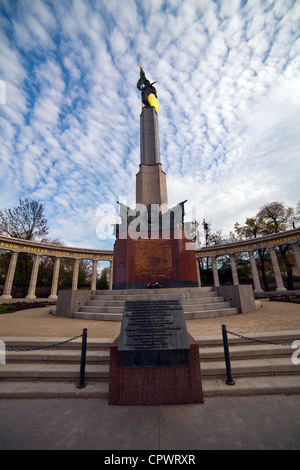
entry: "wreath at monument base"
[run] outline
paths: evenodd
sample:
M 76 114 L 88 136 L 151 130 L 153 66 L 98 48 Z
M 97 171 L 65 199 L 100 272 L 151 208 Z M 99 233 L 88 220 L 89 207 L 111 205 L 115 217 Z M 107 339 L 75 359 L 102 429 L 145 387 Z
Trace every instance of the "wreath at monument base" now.
M 152 281 L 148 283 L 146 287 L 149 288 L 161 288 L 161 285 L 157 282 Z

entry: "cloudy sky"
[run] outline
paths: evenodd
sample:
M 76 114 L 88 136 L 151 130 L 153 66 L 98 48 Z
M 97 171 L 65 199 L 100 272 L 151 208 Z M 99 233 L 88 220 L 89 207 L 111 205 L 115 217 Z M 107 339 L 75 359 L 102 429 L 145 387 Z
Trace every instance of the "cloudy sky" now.
M 0 94 L 1 138 L 0 153 L 0 209 L 16 206 L 20 196 L 38 200 L 43 204 L 50 229 L 49 237 L 61 239 L 67 245 L 112 249 L 114 240 L 100 240 L 96 233 L 104 203 L 117 210 L 116 200 L 125 200 L 133 207 L 135 203 L 135 177 L 139 167 L 139 118 L 141 110 L 140 94 L 136 87 L 141 63 L 149 80 L 155 81 L 160 104 L 159 123 L 162 165 L 167 175 L 169 206 L 188 198 L 187 211 L 201 220 L 205 217 L 215 230 L 220 229 L 227 235 L 236 222 L 244 223 L 246 217 L 255 215 L 262 205 L 277 200 L 294 207 L 300 199 L 300 127 L 300 0 L 4 0 L 0 0 Z

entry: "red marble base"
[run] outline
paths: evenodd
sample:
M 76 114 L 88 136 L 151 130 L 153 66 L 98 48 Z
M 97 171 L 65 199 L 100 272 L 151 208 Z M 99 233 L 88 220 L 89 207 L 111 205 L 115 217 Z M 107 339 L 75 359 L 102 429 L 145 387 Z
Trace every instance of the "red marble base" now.
M 203 398 L 201 378 L 199 348 L 195 340 L 189 335 L 190 344 L 191 348 L 189 366 L 152 367 L 122 368 L 120 364 L 118 353 L 118 343 L 119 337 L 115 340 L 110 349 L 110 371 L 109 394 L 109 405 L 167 405 L 188 404 L 203 403 Z
M 114 248 L 113 289 L 146 288 L 147 283 L 151 281 L 159 282 L 162 287 L 194 287 L 198 285 L 195 251 L 189 248 L 191 244 L 185 237 L 184 230 L 180 229 L 174 230 L 173 228 L 168 234 L 169 238 L 164 238 L 165 233 L 161 232 L 162 238 L 153 239 L 149 238 L 140 238 L 136 240 L 130 238 L 122 239 L 117 237 Z

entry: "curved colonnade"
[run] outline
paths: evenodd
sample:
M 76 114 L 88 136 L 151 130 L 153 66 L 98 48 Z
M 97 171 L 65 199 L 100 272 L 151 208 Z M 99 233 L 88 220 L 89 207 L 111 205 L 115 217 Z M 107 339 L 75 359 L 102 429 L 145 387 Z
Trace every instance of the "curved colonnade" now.
M 30 241 L 8 237 L 0 236 L 0 250 L 11 251 L 12 253 L 2 296 L 0 298 L 1 301 L 8 301 L 12 299 L 11 294 L 16 266 L 19 253 L 26 253 L 34 255 L 34 259 L 28 293 L 26 300 L 33 300 L 37 298 L 35 294 L 39 267 L 41 256 L 55 257 L 51 289 L 51 293 L 49 297 L 49 301 L 57 301 L 57 296 L 58 282 L 61 259 L 66 258 L 74 260 L 72 283 L 72 290 L 77 290 L 79 269 L 79 259 L 92 260 L 92 271 L 91 290 L 96 290 L 97 272 L 97 265 L 98 261 L 110 261 L 110 279 L 109 288 L 112 289 L 113 257 L 113 251 L 107 250 L 94 250 L 70 247 L 66 247 L 38 242 Z
M 10 237 L 0 236 L 0 250 L 12 252 L 3 292 L 0 301 L 8 301 L 12 299 L 11 295 L 16 266 L 19 253 L 26 253 L 34 255 L 34 259 L 27 299 L 32 300 L 37 299 L 35 294 L 40 260 L 41 256 L 49 256 L 55 258 L 50 296 L 49 300 L 56 302 L 61 258 L 74 259 L 72 283 L 72 290 L 77 290 L 80 259 L 91 260 L 93 264 L 92 271 L 91 290 L 96 290 L 97 266 L 98 261 L 110 261 L 110 277 L 109 288 L 112 289 L 113 281 L 112 277 L 113 269 L 113 250 L 95 250 L 61 246 L 18 239 Z M 239 282 L 235 257 L 236 253 L 248 252 L 249 256 L 255 293 L 262 293 L 254 252 L 259 249 L 268 248 L 272 264 L 277 292 L 283 292 L 287 290 L 284 286 L 275 248 L 277 246 L 290 244 L 292 248 L 297 266 L 300 274 L 300 249 L 298 245 L 300 240 L 300 228 L 254 239 L 229 244 L 217 245 L 199 249 L 195 253 L 197 259 L 211 257 L 212 263 L 214 284 L 215 288 L 220 286 L 217 263 L 217 256 L 230 256 L 233 284 L 238 286 Z M 200 280 L 199 262 L 197 262 L 199 286 Z
M 235 243 L 207 247 L 196 251 L 196 258 L 200 259 L 211 257 L 214 283 L 215 288 L 220 286 L 217 263 L 217 258 L 226 255 L 230 257 L 230 261 L 233 283 L 233 285 L 239 285 L 238 273 L 234 254 L 247 252 L 249 254 L 252 277 L 254 288 L 254 293 L 263 293 L 261 285 L 255 258 L 254 253 L 256 250 L 267 248 L 269 252 L 276 284 L 276 292 L 284 292 L 287 290 L 284 286 L 275 248 L 275 247 L 290 244 L 294 254 L 295 262 L 300 274 L 300 249 L 298 245 L 300 240 L 300 228 L 275 234 Z M 197 263 L 198 271 L 198 278 L 200 279 L 199 263 Z

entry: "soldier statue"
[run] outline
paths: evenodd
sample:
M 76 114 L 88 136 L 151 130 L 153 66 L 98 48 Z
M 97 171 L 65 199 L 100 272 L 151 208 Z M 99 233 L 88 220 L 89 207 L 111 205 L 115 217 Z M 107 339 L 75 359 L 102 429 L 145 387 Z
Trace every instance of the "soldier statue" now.
M 137 88 L 142 91 L 141 92 L 142 103 L 147 107 L 154 107 L 157 113 L 159 112 L 159 101 L 158 103 L 156 88 L 153 86 L 155 82 L 150 83 L 150 82 L 146 77 L 141 65 L 140 66 L 140 77 L 137 83 Z

